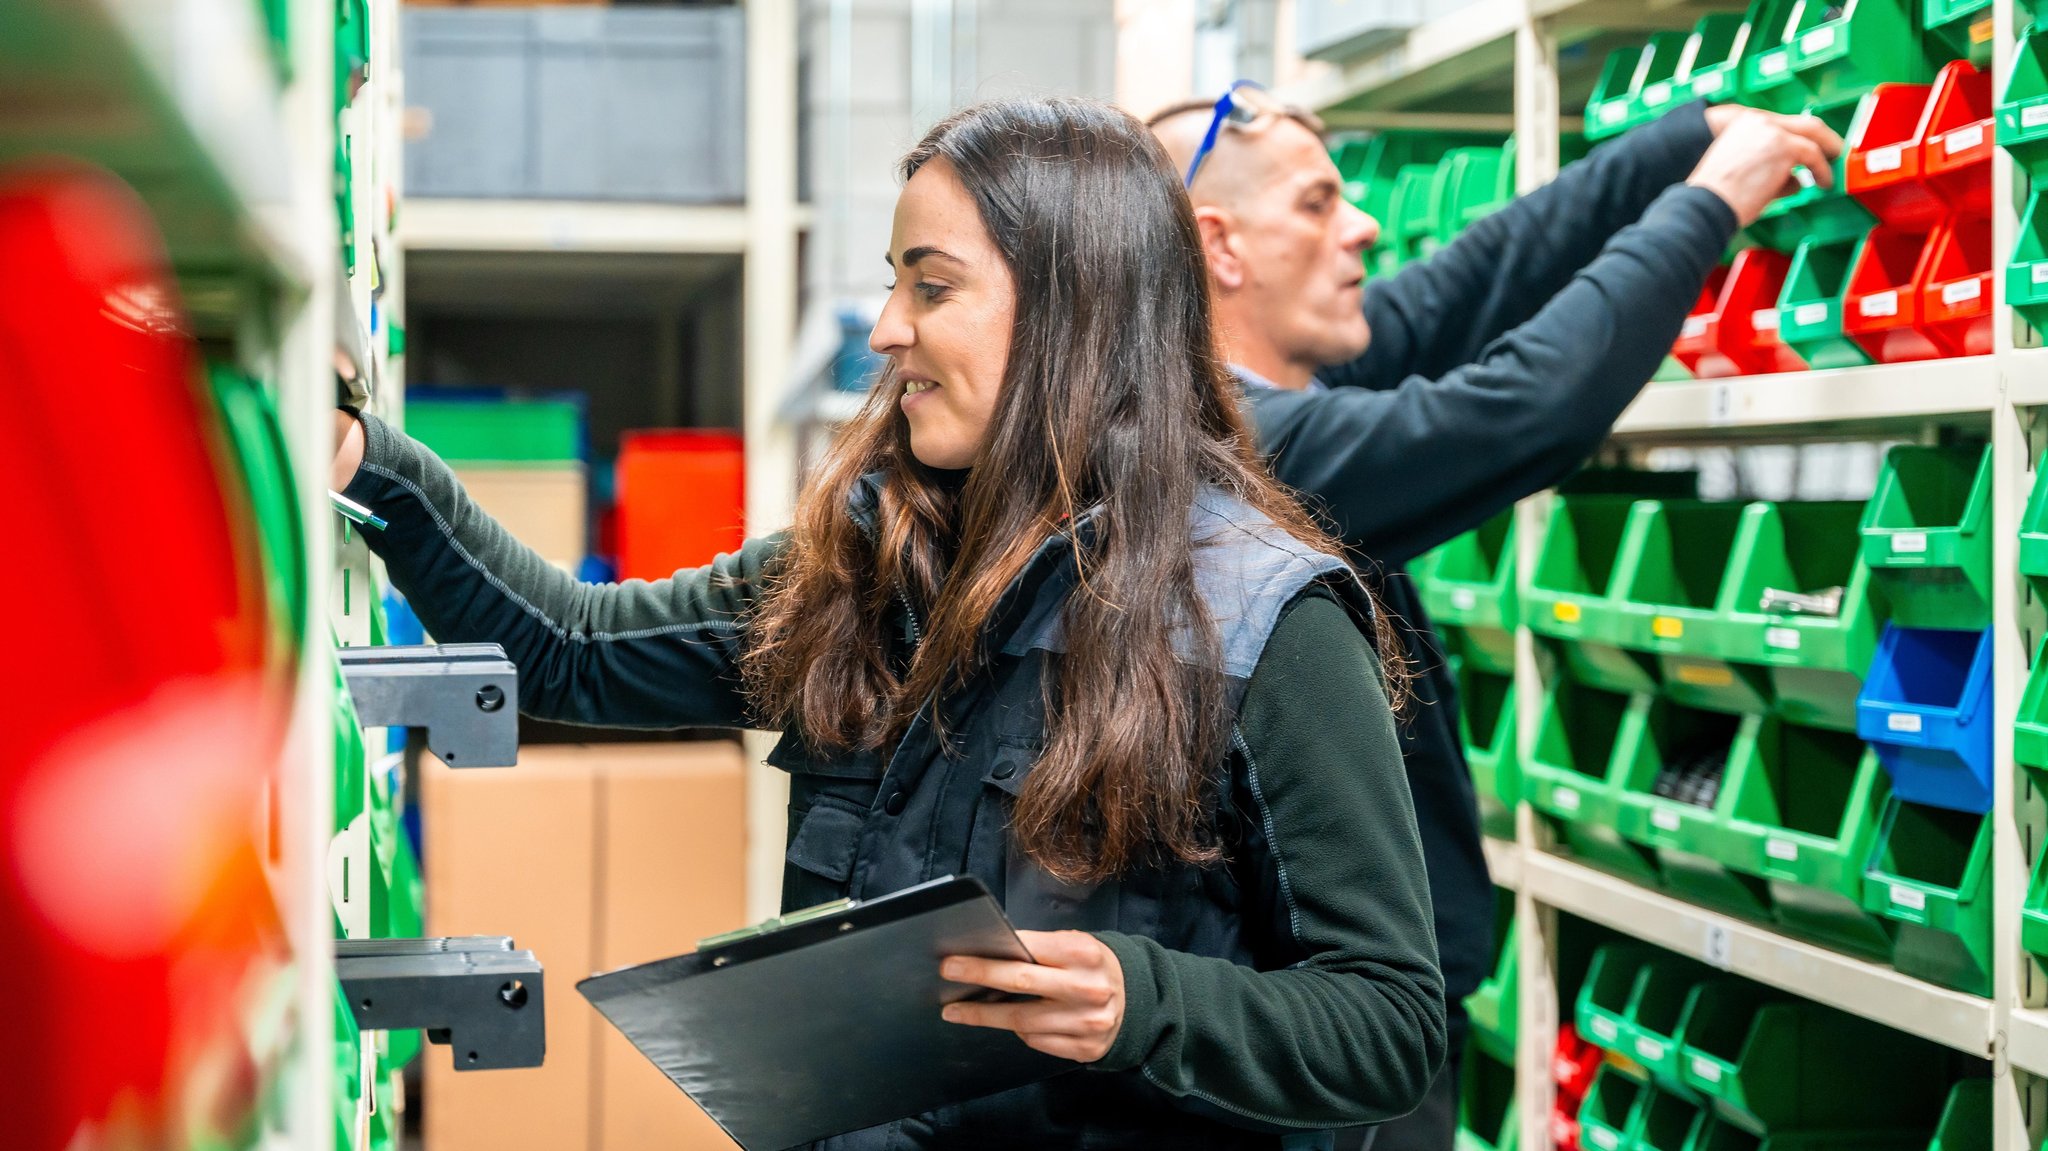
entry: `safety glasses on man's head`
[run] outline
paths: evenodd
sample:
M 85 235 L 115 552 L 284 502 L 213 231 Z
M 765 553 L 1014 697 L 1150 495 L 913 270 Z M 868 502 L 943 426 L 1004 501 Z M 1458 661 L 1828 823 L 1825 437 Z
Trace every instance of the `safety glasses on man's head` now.
M 1185 177 L 1184 186 L 1191 187 L 1204 162 L 1214 149 L 1226 123 L 1247 128 L 1264 115 L 1281 113 L 1283 109 L 1259 84 L 1249 80 L 1238 80 L 1217 100 L 1211 121 L 1198 149 L 1192 159 Z

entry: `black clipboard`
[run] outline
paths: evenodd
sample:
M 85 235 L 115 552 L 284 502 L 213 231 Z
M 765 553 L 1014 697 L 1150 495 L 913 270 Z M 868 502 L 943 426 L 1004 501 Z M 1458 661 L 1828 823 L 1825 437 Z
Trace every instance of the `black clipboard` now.
M 1012 1032 L 947 1023 L 940 1015 L 944 1003 L 1001 996 L 941 979 L 938 968 L 943 956 L 962 955 L 1029 961 L 1030 955 L 986 887 L 977 879 L 946 877 L 875 899 L 800 912 L 755 929 L 709 940 L 700 951 L 584 979 L 577 990 L 747 1151 L 778 1151 L 1047 1079 L 1080 1065 L 1034 1050 Z

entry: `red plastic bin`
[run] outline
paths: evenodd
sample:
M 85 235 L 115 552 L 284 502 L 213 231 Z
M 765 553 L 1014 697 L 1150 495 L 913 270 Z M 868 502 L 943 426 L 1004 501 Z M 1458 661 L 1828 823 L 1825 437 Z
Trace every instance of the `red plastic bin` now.
M 1672 352 L 1696 378 L 1710 378 L 1764 374 L 1801 370 L 1807 365 L 1778 338 L 1776 304 L 1791 262 L 1784 254 L 1764 249 L 1747 249 L 1737 254 L 1728 269 L 1716 272 L 1694 313 L 1686 321 Z M 1768 316 L 1761 326 L 1757 322 L 1760 315 Z
M 1922 261 L 1931 248 L 1929 235 L 1881 226 L 1869 233 L 1852 268 L 1843 302 L 1843 330 L 1876 361 L 1886 363 L 1930 359 L 1954 354 L 1920 329 L 1919 285 L 1923 282 Z
M 617 465 L 618 505 L 616 527 L 620 579 L 658 579 L 708 563 L 719 554 L 736 550 L 744 538 L 744 454 L 742 437 L 730 431 L 656 430 L 625 432 Z
M 1991 157 L 1994 147 L 1994 108 L 1992 76 L 1978 70 L 1965 59 L 1946 64 L 1937 75 L 1925 118 L 1922 168 L 1926 181 L 1954 212 L 1988 217 L 1991 210 Z
M 1949 356 L 1987 355 L 1993 350 L 1992 283 L 1993 273 L 1991 223 L 1987 216 L 1969 215 L 1955 217 L 1932 234 L 1916 290 L 1919 296 L 1919 328 Z
M 1925 116 L 1933 88 L 1929 84 L 1878 84 L 1866 98 L 1852 127 L 1845 167 L 1845 188 L 1886 226 L 1897 230 L 1924 233 L 1933 229 L 1948 207 L 1927 180 L 1923 169 Z

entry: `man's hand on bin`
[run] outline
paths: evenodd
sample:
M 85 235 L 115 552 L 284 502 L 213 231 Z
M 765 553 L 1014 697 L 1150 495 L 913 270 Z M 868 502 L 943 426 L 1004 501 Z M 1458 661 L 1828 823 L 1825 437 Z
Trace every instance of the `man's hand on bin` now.
M 1732 207 L 1742 227 L 1752 224 L 1773 200 L 1801 189 L 1795 170 L 1804 168 L 1813 182 L 1825 188 L 1834 186 L 1833 161 L 1845 148 L 1844 139 L 1814 115 L 1786 115 L 1728 105 L 1709 108 L 1705 116 L 1716 137 L 1686 182 L 1713 191 Z

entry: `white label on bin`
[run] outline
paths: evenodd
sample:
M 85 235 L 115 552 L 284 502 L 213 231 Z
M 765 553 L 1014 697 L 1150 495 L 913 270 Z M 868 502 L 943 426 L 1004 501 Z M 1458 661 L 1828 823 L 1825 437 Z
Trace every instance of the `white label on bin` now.
M 1696 1056 L 1691 1063 L 1692 1074 L 1697 1078 L 1710 1083 L 1720 1083 L 1723 1074 L 1721 1066 L 1716 1062 L 1706 1057 Z
M 1723 75 L 1718 72 L 1711 72 L 1694 78 L 1692 85 L 1692 91 L 1695 96 L 1706 96 L 1719 92 L 1723 85 Z
M 1788 57 L 1781 51 L 1775 54 L 1763 57 L 1758 64 L 1759 73 L 1767 77 L 1773 77 L 1784 74 L 1787 70 L 1789 63 Z
M 1898 532 L 1891 537 L 1890 550 L 1892 554 L 1918 554 L 1926 552 L 1928 542 L 1926 532 Z
M 1657 829 L 1669 832 L 1677 832 L 1682 826 L 1683 821 L 1681 816 L 1676 812 L 1664 809 L 1653 810 L 1651 817 L 1651 823 Z
M 1712 318 L 1708 315 L 1701 314 L 1689 316 L 1683 322 L 1680 335 L 1682 339 L 1694 339 L 1704 335 Z
M 1598 119 L 1604 124 L 1611 124 L 1624 118 L 1627 112 L 1626 104 L 1619 101 L 1602 104 L 1597 115 Z
M 1577 791 L 1568 787 L 1561 787 L 1554 790 L 1552 794 L 1552 802 L 1557 809 L 1564 812 L 1576 812 L 1581 806 L 1581 796 Z
M 1870 150 L 1866 156 L 1866 171 L 1872 175 L 1897 170 L 1902 166 L 1903 154 L 1901 146 L 1895 145 Z
M 1752 314 L 1751 321 L 1754 329 L 1760 331 L 1774 331 L 1780 328 L 1780 319 L 1778 311 L 1775 307 L 1756 309 Z
M 1638 1038 L 1636 1045 L 1636 1053 L 1643 1061 L 1651 1063 L 1659 1062 L 1665 1057 L 1666 1049 L 1665 1044 L 1646 1038 Z
M 1946 136 L 1943 143 L 1944 153 L 1949 155 L 1979 146 L 1985 141 L 1985 130 L 1983 124 L 1975 124 L 1956 130 Z
M 1799 630 L 1789 627 L 1772 627 L 1765 630 L 1764 641 L 1767 647 L 1783 650 L 1799 650 L 1802 642 L 1802 634 Z
M 2030 271 L 2031 283 L 2038 284 L 2048 283 L 2048 261 L 2043 261 L 2032 264 Z
M 1590 1029 L 1596 1038 L 1607 1042 L 1611 1042 L 1618 1038 L 1618 1028 L 1614 1021 L 1606 1018 L 1596 1016 L 1590 1022 Z
M 2021 109 L 2020 120 L 2022 127 L 2031 128 L 2048 124 L 2048 104 L 2037 104 Z
M 1875 317 L 1896 316 L 1898 312 L 1898 293 L 1895 289 L 1863 297 L 1859 301 L 1859 313 L 1865 317 Z
M 1953 306 L 1959 303 L 1980 299 L 1982 292 L 1982 282 L 1974 278 L 1952 282 L 1943 286 L 1941 295 L 1944 305 Z
M 1477 593 L 1470 588 L 1459 588 L 1453 590 L 1451 594 L 1451 603 L 1455 609 L 1468 612 L 1477 606 Z
M 1654 107 L 1668 102 L 1672 96 L 1672 88 L 1668 82 L 1657 82 L 1645 88 L 1643 94 L 1643 102 L 1647 105 Z
M 1819 52 L 1833 46 L 1836 38 L 1835 29 L 1830 27 L 1823 27 L 1808 32 L 1800 39 L 1800 47 L 1802 51 L 1809 53 Z
M 1920 733 L 1923 729 L 1922 717 L 1918 714 L 1908 713 L 1892 713 L 1887 716 L 1887 729 L 1892 732 L 1909 733 Z
M 1794 322 L 1800 325 L 1807 326 L 1826 322 L 1830 314 L 1830 305 L 1825 302 L 1813 302 L 1799 305 L 1793 311 Z
M 1924 910 L 1926 905 L 1925 893 L 1903 885 L 1891 885 L 1889 894 L 1891 903 L 1913 910 Z
M 1765 840 L 1765 853 L 1768 858 L 1786 862 L 1796 861 L 1799 856 L 1799 847 L 1797 843 L 1779 838 L 1772 837 Z
M 1606 1151 L 1615 1151 L 1618 1145 L 1618 1138 L 1615 1132 L 1605 1128 L 1595 1127 L 1588 1130 L 1587 1134 L 1592 1142 Z

